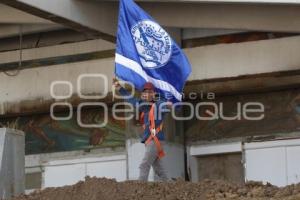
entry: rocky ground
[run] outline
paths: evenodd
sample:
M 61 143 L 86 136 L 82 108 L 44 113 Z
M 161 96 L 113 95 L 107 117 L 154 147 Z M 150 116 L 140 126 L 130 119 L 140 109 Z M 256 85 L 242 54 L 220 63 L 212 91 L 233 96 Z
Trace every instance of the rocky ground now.
M 269 184 L 265 185 L 255 182 L 250 182 L 244 185 L 235 184 L 222 181 L 217 181 L 207 180 L 197 183 L 186 182 L 181 180 L 166 183 L 158 182 L 149 182 L 149 183 L 134 181 L 116 182 L 115 180 L 102 178 L 91 178 L 87 177 L 85 181 L 79 182 L 75 185 L 57 188 L 49 188 L 26 195 L 14 198 L 13 200 L 155 200 L 236 200 L 234 199 L 242 200 L 300 200 L 300 184 L 296 185 L 292 185 L 282 188 L 275 187 Z

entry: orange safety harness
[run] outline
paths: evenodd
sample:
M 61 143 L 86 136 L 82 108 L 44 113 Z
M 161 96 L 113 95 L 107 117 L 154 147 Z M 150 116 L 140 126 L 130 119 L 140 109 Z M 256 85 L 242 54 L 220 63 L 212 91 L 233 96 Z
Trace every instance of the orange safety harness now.
M 149 116 L 148 118 L 150 122 L 150 127 L 149 125 L 150 133 L 150 134 L 148 138 L 145 142 L 146 146 L 147 145 L 153 140 L 156 146 L 158 154 L 158 157 L 159 159 L 165 156 L 165 152 L 164 152 L 161 144 L 159 140 L 156 135 L 158 133 L 162 130 L 163 126 L 163 123 L 161 123 L 156 129 L 155 124 L 155 116 L 154 112 L 155 104 L 152 104 L 151 108 L 149 112 Z M 141 119 L 143 120 L 144 116 L 144 112 L 142 112 L 140 118 Z M 143 126 L 143 127 L 145 131 L 146 127 L 144 123 Z

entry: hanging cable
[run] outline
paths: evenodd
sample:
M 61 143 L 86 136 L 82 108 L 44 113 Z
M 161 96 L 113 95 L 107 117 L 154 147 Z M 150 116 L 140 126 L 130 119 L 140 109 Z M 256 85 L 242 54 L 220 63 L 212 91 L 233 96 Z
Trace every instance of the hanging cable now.
M 22 59 L 23 53 L 23 27 L 24 26 L 20 25 L 19 40 L 19 50 L 20 48 L 19 53 L 19 67 L 23 66 L 22 65 L 22 61 L 23 57 Z
M 21 24 L 19 27 L 19 61 L 18 65 L 15 69 L 11 70 L 8 71 L 14 71 L 13 73 L 6 71 L 2 71 L 8 76 L 17 76 L 20 72 L 20 68 L 22 67 L 23 53 L 23 27 Z

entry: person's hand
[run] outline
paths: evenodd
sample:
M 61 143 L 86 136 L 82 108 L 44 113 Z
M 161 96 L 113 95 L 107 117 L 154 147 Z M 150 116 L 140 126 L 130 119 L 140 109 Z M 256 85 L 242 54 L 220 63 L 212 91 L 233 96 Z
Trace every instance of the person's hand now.
M 120 89 L 121 87 L 121 86 L 117 78 L 113 78 L 113 84 L 116 89 Z
M 173 104 L 171 101 L 167 101 L 167 106 L 170 110 L 172 108 Z

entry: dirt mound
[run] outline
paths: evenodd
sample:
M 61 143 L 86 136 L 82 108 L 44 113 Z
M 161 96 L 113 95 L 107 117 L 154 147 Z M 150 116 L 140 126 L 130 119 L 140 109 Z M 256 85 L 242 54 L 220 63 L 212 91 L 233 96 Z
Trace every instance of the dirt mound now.
M 243 200 L 300 200 L 300 184 L 296 185 L 292 185 L 282 188 L 275 187 L 269 184 L 265 185 L 255 182 L 250 182 L 244 185 L 241 185 L 230 183 L 223 181 L 217 181 L 207 180 L 197 183 L 186 182 L 181 180 L 166 183 L 158 182 L 151 182 L 147 183 L 138 181 L 133 181 L 117 182 L 113 179 L 97 178 L 91 178 L 87 177 L 85 181 L 78 182 L 76 185 L 57 188 L 49 188 L 26 195 L 14 198 L 13 200 L 151 200 L 155 199 L 164 200 L 236 200 L 234 199 Z

